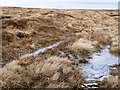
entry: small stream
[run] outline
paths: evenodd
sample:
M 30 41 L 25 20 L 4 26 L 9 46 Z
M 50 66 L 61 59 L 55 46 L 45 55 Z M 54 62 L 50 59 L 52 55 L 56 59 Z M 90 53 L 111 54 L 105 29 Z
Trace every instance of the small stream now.
M 44 52 L 48 50 L 56 47 L 65 42 L 63 41 L 59 41 L 61 42 L 58 42 L 54 44 L 47 47 L 40 48 L 36 51 L 35 52 L 26 54 L 20 57 L 20 59 L 27 57 L 34 56 L 38 56 L 39 54 Z
M 90 61 L 86 64 L 82 64 L 81 66 L 81 63 L 79 67 L 82 68 L 83 74 L 83 76 L 85 80 L 86 81 L 84 85 L 81 86 L 84 88 L 97 88 L 100 86 L 95 82 L 98 81 L 99 81 L 103 79 L 109 75 L 110 75 L 111 69 L 112 67 L 110 66 L 118 65 L 119 63 L 119 61 L 118 56 L 116 56 L 110 53 L 110 46 L 107 46 L 104 48 L 99 52 L 94 53 L 91 57 L 92 58 L 88 60 Z M 19 58 L 22 58 L 32 56 L 36 56 L 43 52 L 45 52 L 47 50 L 54 48 L 58 46 L 62 43 L 64 43 L 64 41 L 59 41 L 61 42 L 58 42 L 54 44 L 47 47 L 41 48 L 36 51 L 35 52 L 26 54 Z
M 98 80 L 102 80 L 103 78 L 108 76 L 109 74 L 110 76 L 111 69 L 110 71 L 111 67 L 112 66 L 117 65 L 119 64 L 118 59 L 118 57 L 111 54 L 109 50 L 110 46 L 107 46 L 99 52 L 93 54 L 91 59 L 89 59 L 89 63 L 85 64 L 84 64 L 81 66 L 83 71 L 83 75 L 87 83 L 83 86 L 87 87 L 91 87 L 94 86 L 94 88 L 97 87 L 97 83 L 94 83 Z

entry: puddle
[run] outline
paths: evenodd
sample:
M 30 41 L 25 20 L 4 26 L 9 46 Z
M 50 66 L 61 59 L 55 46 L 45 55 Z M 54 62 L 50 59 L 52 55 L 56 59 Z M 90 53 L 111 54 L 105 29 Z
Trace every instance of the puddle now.
M 95 53 L 93 54 L 91 59 L 89 59 L 89 63 L 85 64 L 82 65 L 83 73 L 84 77 L 86 81 L 87 83 L 88 81 L 88 85 L 91 83 L 93 83 L 97 81 L 97 80 L 101 80 L 103 78 L 108 76 L 109 74 L 110 76 L 110 72 L 111 66 L 117 65 L 119 64 L 118 59 L 118 57 L 111 54 L 109 50 L 110 46 L 106 46 L 105 48 L 100 51 L 102 52 Z
M 49 49 L 55 48 L 56 47 L 65 41 L 61 41 L 59 42 L 58 42 L 50 46 L 38 49 L 38 50 L 32 53 L 26 54 L 20 57 L 20 59 L 23 58 L 31 56 L 35 56 L 39 55 L 39 54 L 44 52 Z
M 110 53 L 110 49 L 109 51 L 110 46 L 107 46 L 99 52 L 95 53 L 91 56 L 91 59 L 89 59 L 89 63 L 85 64 L 81 64 L 83 65 L 79 67 L 82 68 L 83 72 L 83 76 L 86 82 L 83 86 L 82 84 L 82 87 L 87 88 L 97 88 L 100 86 L 95 82 L 101 80 L 109 75 L 110 75 L 111 68 L 113 69 L 115 69 L 110 66 L 118 65 L 119 63 L 118 57 Z M 54 48 L 58 46 L 65 41 L 61 41 L 59 42 L 58 42 L 50 46 L 38 49 L 38 50 L 32 53 L 26 54 L 21 57 L 22 58 L 30 56 L 36 56 L 43 52 L 47 51 L 46 50 Z

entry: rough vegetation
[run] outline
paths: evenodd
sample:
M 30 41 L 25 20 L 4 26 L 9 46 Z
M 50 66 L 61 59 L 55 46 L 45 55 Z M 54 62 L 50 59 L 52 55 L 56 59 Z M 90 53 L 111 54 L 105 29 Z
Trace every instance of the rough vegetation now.
M 67 39 L 71 39 L 71 43 L 80 38 L 85 38 L 83 39 L 93 41 L 97 41 L 99 46 L 102 47 L 103 45 L 110 44 L 112 45 L 111 50 L 113 52 L 117 52 L 118 44 L 118 23 L 116 18 L 118 17 L 114 16 L 110 16 L 118 13 L 116 12 L 118 11 L 106 10 L 102 11 L 94 10 L 64 10 L 36 9 L 13 8 L 8 7 L 10 8 L 2 8 L 3 12 L 2 25 L 3 30 L 2 34 L 3 42 L 3 50 L 2 48 L 3 54 L 3 65 L 6 63 L 11 61 L 15 59 L 19 59 L 20 56 L 29 52 L 32 52 L 38 49 L 38 48 L 47 46 L 52 44 L 58 41 Z
M 109 75 L 107 78 L 103 79 L 100 83 L 101 88 L 116 88 L 114 89 L 120 88 L 119 82 L 119 78 L 116 74 L 116 76 Z
M 84 81 L 82 75 L 81 70 L 78 70 L 77 65 L 81 63 L 87 63 L 87 59 L 93 52 L 97 51 L 102 48 L 106 45 L 111 45 L 110 51 L 115 54 L 120 51 L 118 45 L 118 33 L 117 10 L 68 10 L 46 9 L 30 9 L 32 8 L 27 9 L 23 8 L 7 7 L 2 7 L 3 14 L 1 18 L 2 22 L 2 41 L 3 39 L 2 46 L 2 63 L 3 67 L 0 70 L 2 71 L 1 78 L 3 82 L 1 83 L 2 87 L 8 88 L 23 87 L 47 88 L 56 87 L 56 88 L 61 87 L 65 88 L 66 87 L 81 87 Z M 63 40 L 66 42 L 55 48 L 51 49 L 42 53 L 36 57 L 29 57 L 21 59 L 19 58 L 27 53 L 34 52 L 40 48 L 48 46 L 53 44 Z M 116 87 L 118 85 L 113 85 Z
M 73 45 L 70 47 L 71 49 L 77 51 L 75 50 L 80 50 L 89 52 L 96 51 L 97 42 L 94 42 L 82 39 L 77 40 L 74 44 L 73 42 Z
M 27 65 L 25 59 L 23 60 L 17 60 L 13 61 L 10 63 L 4 66 L 4 68 L 2 70 L 2 87 L 11 88 L 44 88 L 57 88 L 76 87 L 80 87 L 80 86 L 83 82 L 83 80 L 81 72 L 73 65 L 72 66 L 72 62 L 66 58 L 61 58 L 54 56 L 51 57 L 46 60 L 37 59 L 40 61 L 36 63 L 36 62 L 29 65 Z M 28 60 L 28 61 L 33 59 L 34 58 Z

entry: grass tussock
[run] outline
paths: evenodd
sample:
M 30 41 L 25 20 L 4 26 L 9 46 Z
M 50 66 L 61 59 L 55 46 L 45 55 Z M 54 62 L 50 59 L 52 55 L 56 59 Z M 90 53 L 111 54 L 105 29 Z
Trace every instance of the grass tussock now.
M 75 41 L 72 46 L 70 46 L 71 49 L 75 51 L 78 50 L 90 52 L 92 51 L 96 51 L 96 47 L 95 47 L 97 43 L 98 42 L 93 42 L 86 39 L 80 39 L 76 41 Z
M 7 45 L 12 42 L 14 41 L 14 34 L 7 32 L 2 32 L 2 41 L 3 41 L 2 45 Z
M 100 86 L 103 88 L 120 88 L 119 81 L 119 80 L 118 76 L 113 76 L 111 75 L 109 76 L 102 81 L 100 82 Z
M 22 68 L 19 64 L 18 66 L 18 61 L 14 61 L 8 64 L 4 67 L 3 66 L 2 73 L 2 77 L 1 75 L 2 79 L 2 85 L 0 85 L 4 88 L 23 88 L 28 87 L 31 81 L 31 78 L 28 71 L 27 72 L 23 66 Z
M 14 61 L 6 65 L 2 68 L 2 84 L 1 86 L 5 88 L 25 88 L 29 87 L 44 88 L 50 87 L 53 88 L 53 86 L 57 88 L 58 87 L 67 87 L 65 86 L 72 87 L 76 86 L 79 87 L 83 83 L 83 79 L 82 74 L 74 65 L 71 64 L 73 63 L 66 58 L 61 58 L 54 56 L 52 57 L 51 57 L 46 60 L 40 60 L 39 62 L 25 66 L 21 66 L 19 63 L 19 61 Z M 29 58 L 28 60 L 30 60 Z
M 106 31 L 106 33 L 101 30 L 98 32 L 99 31 L 94 31 L 94 32 L 89 34 L 89 39 L 93 41 L 97 41 L 99 45 L 103 45 L 104 46 L 110 44 L 110 40 L 109 35 L 108 36 Z

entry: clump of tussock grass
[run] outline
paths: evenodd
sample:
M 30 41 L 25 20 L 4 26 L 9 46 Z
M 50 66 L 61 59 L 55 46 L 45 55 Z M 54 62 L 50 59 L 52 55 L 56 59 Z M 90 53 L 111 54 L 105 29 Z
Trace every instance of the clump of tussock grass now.
M 111 75 L 101 81 L 100 83 L 100 87 L 103 88 L 117 88 L 115 89 L 120 88 L 119 81 L 119 80 L 118 76 L 113 76 Z
M 89 53 L 90 52 L 96 51 L 96 47 L 95 47 L 97 43 L 98 42 L 93 42 L 89 40 L 85 39 L 82 39 L 82 38 L 78 40 L 73 43 L 73 45 L 68 48 L 72 48 L 70 49 L 74 51 L 79 51 L 77 50 L 84 52 L 85 51 Z
M 44 88 L 48 87 L 55 88 L 51 86 L 57 85 L 54 87 L 66 87 L 67 84 L 69 88 L 70 87 L 74 87 L 75 86 L 80 87 L 80 86 L 83 82 L 83 80 L 82 73 L 73 65 L 71 61 L 66 58 L 61 58 L 54 56 L 52 56 L 45 60 L 40 60 L 39 63 L 37 62 L 32 63 L 25 66 L 21 66 L 22 64 L 22 62 L 18 61 L 17 60 L 10 63 L 9 63 L 2 68 L 2 82 L 1 86 L 5 88 L 27 88 L 29 87 Z M 28 62 L 30 60 L 32 60 L 28 58 Z M 39 59 L 38 57 L 37 59 Z
M 111 42 L 110 41 L 109 34 L 108 36 L 105 32 L 99 31 L 94 31 L 94 32 L 89 34 L 89 39 L 93 41 L 97 41 L 99 45 L 105 46 L 106 45 L 110 44 Z
M 27 72 L 25 68 L 20 66 L 19 64 L 18 66 L 18 61 L 12 61 L 12 62 L 7 64 L 7 65 L 2 68 L 2 75 L 1 73 L 2 77 L 1 75 L 2 79 L 2 84 L 0 85 L 4 88 L 22 88 L 29 87 L 30 81 L 31 83 L 31 78 L 28 71 Z
M 15 19 L 5 20 L 3 22 L 3 28 L 7 28 L 7 27 L 11 26 L 17 29 L 22 29 L 26 28 L 27 24 L 27 21 L 28 23 L 29 19 L 22 18 L 24 19 L 17 20 L 19 19 Z
M 15 38 L 14 34 L 4 31 L 2 33 L 2 38 L 3 42 L 2 45 L 5 46 L 3 45 L 8 45 L 10 43 L 14 41 L 14 36 Z

